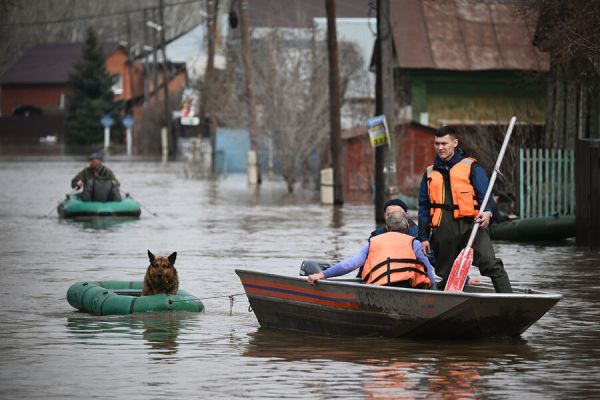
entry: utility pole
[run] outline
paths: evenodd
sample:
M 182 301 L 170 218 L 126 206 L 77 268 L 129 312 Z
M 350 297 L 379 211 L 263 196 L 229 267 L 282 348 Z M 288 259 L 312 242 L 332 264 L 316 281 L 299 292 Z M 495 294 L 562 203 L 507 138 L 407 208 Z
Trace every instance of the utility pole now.
M 216 30 L 216 13 L 217 7 L 216 0 L 207 0 L 206 4 L 207 10 L 207 23 L 208 27 L 207 42 L 208 53 L 207 56 L 207 62 L 203 80 L 201 97 L 202 99 L 200 113 L 202 124 L 206 124 L 209 132 L 209 136 L 211 151 L 211 176 L 216 177 L 216 133 L 213 124 L 213 120 L 210 114 L 210 108 L 208 103 L 210 100 L 211 86 L 214 67 L 215 42 Z
M 393 42 L 389 19 L 390 13 L 390 0 L 377 0 L 377 47 L 376 52 L 377 56 L 376 63 L 376 115 L 384 114 L 390 131 L 390 141 L 389 146 L 376 146 L 375 151 L 375 221 L 377 225 L 385 224 L 383 207 L 385 201 L 386 187 L 395 186 L 396 164 L 394 146 L 394 130 L 395 126 L 394 109 L 394 93 L 392 47 Z M 383 169 L 387 169 L 387 179 Z
M 256 117 L 256 102 L 254 92 L 254 72 L 250 46 L 249 27 L 247 12 L 248 5 L 246 0 L 240 0 L 240 24 L 242 48 L 242 56 L 246 75 L 247 97 L 247 103 L 249 123 L 248 125 L 250 138 L 250 151 L 248 155 L 248 184 L 260 184 L 262 180 L 261 175 L 260 150 L 259 147 L 257 122 Z
M 177 139 L 173 133 L 171 121 L 171 115 L 169 105 L 169 73 L 167 65 L 165 33 L 166 29 L 164 21 L 164 7 L 163 0 L 159 0 L 159 13 L 160 35 L 162 55 L 163 79 L 164 114 L 165 122 L 168 136 L 171 140 L 171 149 L 173 160 L 176 156 L 177 152 Z
M 149 96 L 149 85 L 148 81 L 149 77 L 148 56 L 147 48 L 146 48 L 148 40 L 148 28 L 146 22 L 148 19 L 148 11 L 145 7 L 143 10 L 143 42 L 142 47 L 144 63 L 143 67 L 144 69 L 143 74 L 144 86 L 143 91 L 144 89 L 144 106 L 146 106 Z
M 156 29 L 152 29 L 152 41 L 153 67 L 152 69 L 153 73 L 153 88 L 151 92 L 154 95 L 156 95 L 158 90 L 158 74 L 157 67 L 158 63 L 157 58 L 157 46 Z M 152 21 L 155 21 L 155 14 L 156 8 L 151 8 Z
M 330 140 L 331 158 L 333 170 L 334 200 L 334 204 L 343 204 L 343 196 L 342 175 L 340 158 L 341 146 L 340 100 L 340 83 L 338 61 L 338 54 L 336 24 L 336 15 L 335 0 L 325 0 L 327 19 L 327 36 L 329 75 L 330 118 Z

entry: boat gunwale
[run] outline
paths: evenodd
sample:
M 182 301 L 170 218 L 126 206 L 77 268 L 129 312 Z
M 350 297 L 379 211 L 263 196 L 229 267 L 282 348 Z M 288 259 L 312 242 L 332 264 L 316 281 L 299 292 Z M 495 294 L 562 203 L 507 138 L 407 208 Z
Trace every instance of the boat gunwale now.
M 562 294 L 545 292 L 533 289 L 520 289 L 516 287 L 512 289 L 532 291 L 534 293 L 492 293 L 462 292 L 447 292 L 439 290 L 429 290 L 372 285 L 364 285 L 360 283 L 355 279 L 342 278 L 338 279 L 335 278 L 318 281 L 316 286 L 323 285 L 357 288 L 363 288 L 369 291 L 375 291 L 379 290 L 415 294 L 420 295 L 447 296 L 473 298 L 491 298 L 496 299 L 500 298 L 523 299 L 554 299 L 559 300 L 563 298 Z M 301 276 L 293 276 L 241 269 L 235 269 L 236 274 L 239 276 L 238 272 L 250 274 L 256 274 L 278 278 L 290 279 L 296 282 L 306 282 L 306 278 Z

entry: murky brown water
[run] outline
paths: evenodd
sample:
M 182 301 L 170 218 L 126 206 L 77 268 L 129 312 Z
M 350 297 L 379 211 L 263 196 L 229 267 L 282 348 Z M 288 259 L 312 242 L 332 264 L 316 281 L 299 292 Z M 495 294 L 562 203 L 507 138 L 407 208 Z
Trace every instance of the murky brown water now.
M 600 255 L 568 244 L 554 246 L 496 243 L 513 281 L 538 289 L 560 292 L 565 298 L 518 340 L 491 340 L 460 342 L 333 338 L 261 330 L 244 296 L 235 296 L 231 316 L 228 295 L 243 292 L 234 267 L 297 275 L 302 258 L 340 259 L 357 252 L 373 227 L 371 207 L 350 205 L 338 210 L 318 205 L 309 191 L 288 196 L 282 183 L 265 182 L 259 194 L 249 192 L 243 177 L 232 176 L 216 182 L 185 180 L 181 164 L 108 162 L 127 190 L 158 217 L 153 217 L 144 209 L 140 220 L 106 223 L 59 221 L 53 207 L 68 191 L 69 179 L 85 164 L 78 162 L 0 162 L 0 286 L 3 292 L 0 313 L 0 397 L 6 399 L 90 398 L 169 399 L 206 398 L 478 398 L 546 399 L 595 398 L 600 391 Z M 95 317 L 72 310 L 65 298 L 67 287 L 79 280 L 142 280 L 147 263 L 146 249 L 162 254 L 178 251 L 177 265 L 183 288 L 205 300 L 206 314 L 145 314 L 123 317 Z

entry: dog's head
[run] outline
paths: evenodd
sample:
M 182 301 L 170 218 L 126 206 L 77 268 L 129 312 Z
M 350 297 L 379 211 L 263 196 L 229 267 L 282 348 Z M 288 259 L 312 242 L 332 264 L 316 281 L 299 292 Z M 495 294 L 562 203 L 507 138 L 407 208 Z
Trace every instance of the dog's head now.
M 178 253 L 174 252 L 168 256 L 156 256 L 148 250 L 148 254 L 150 262 L 147 273 L 153 280 L 163 280 L 171 281 L 175 277 L 177 273 L 174 266 L 177 254 Z

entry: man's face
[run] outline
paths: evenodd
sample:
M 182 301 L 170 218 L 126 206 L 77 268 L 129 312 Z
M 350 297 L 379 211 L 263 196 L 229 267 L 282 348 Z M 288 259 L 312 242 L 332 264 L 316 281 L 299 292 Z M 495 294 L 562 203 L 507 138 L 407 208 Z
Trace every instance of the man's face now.
M 89 162 L 89 166 L 95 169 L 101 165 L 102 163 L 102 161 L 98 159 L 90 159 Z
M 386 208 L 385 212 L 385 216 L 383 217 L 387 218 L 389 214 L 398 213 L 403 216 L 406 217 L 406 213 L 402 207 L 398 205 L 390 205 Z
M 455 149 L 458 145 L 458 140 L 450 135 L 448 135 L 441 137 L 435 137 L 434 144 L 436 152 L 439 157 L 442 161 L 448 161 L 454 156 Z

